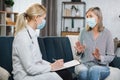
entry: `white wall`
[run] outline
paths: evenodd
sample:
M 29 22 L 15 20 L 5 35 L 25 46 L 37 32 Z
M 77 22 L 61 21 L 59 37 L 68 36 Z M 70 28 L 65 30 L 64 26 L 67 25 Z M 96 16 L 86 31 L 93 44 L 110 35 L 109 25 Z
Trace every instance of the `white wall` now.
M 119 19 L 120 11 L 120 0 L 84 0 L 86 3 L 86 10 L 88 10 L 88 8 L 96 6 L 100 7 L 102 11 L 103 15 L 103 20 L 104 26 L 110 30 L 113 36 L 114 37 L 112 38 L 117 37 L 120 39 L 120 32 L 119 34 L 120 30 L 120 17 Z M 58 25 L 57 23 L 58 28 L 59 32 L 58 30 L 58 35 L 60 35 L 60 33 L 61 27 L 60 29 L 61 25 L 61 9 L 60 11 L 61 7 L 61 2 L 64 1 L 72 1 L 70 0 L 58 0 L 58 10 L 59 8 L 58 13 L 58 23 L 57 21 Z
M 13 7 L 13 11 L 16 12 L 22 13 L 25 12 L 25 11 L 29 5 L 33 4 L 34 3 L 40 3 L 41 5 L 41 0 L 14 0 L 15 3 Z

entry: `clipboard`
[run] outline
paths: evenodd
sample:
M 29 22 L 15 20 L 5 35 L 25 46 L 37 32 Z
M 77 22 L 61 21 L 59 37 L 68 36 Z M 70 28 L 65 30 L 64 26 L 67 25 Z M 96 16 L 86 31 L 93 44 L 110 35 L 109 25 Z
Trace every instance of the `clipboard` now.
M 60 68 L 53 71 L 56 71 L 68 68 L 81 64 L 80 63 L 78 60 L 70 60 L 72 61 L 65 62 L 62 68 Z

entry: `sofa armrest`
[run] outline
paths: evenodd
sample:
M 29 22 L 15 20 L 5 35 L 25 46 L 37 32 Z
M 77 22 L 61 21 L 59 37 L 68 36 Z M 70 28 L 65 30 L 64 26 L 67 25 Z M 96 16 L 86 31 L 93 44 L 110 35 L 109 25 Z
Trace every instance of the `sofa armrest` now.
M 8 80 L 8 79 L 10 76 L 9 72 L 5 69 L 1 67 L 0 68 L 0 80 Z
M 110 75 L 104 80 L 120 80 L 120 75 L 119 77 L 120 71 L 120 69 L 112 67 L 110 67 Z

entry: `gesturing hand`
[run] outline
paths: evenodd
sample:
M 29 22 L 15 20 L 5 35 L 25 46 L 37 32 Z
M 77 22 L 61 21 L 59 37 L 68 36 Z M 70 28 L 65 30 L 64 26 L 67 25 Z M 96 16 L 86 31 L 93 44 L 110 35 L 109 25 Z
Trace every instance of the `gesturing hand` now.
M 97 47 L 93 53 L 92 53 L 95 58 L 95 59 L 100 60 L 101 60 L 100 57 L 99 49 Z
M 78 41 L 75 43 L 75 48 L 77 51 L 77 52 L 81 53 L 82 52 L 83 53 L 85 49 L 85 46 L 83 45 Z

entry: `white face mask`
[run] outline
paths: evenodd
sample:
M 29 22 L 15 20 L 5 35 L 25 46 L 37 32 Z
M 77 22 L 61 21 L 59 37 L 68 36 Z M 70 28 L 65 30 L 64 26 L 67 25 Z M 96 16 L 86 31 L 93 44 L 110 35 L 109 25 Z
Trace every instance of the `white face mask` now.
M 87 25 L 91 27 L 92 28 L 94 28 L 96 24 L 96 22 L 95 18 L 87 18 L 86 21 Z
M 38 24 L 37 29 L 43 29 L 45 27 L 46 21 L 47 20 L 43 19 L 41 24 Z

